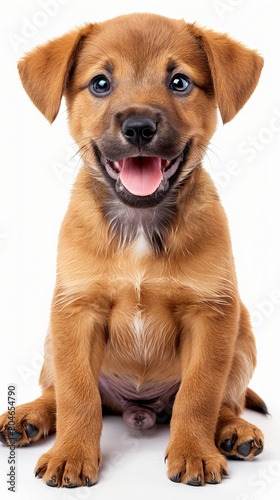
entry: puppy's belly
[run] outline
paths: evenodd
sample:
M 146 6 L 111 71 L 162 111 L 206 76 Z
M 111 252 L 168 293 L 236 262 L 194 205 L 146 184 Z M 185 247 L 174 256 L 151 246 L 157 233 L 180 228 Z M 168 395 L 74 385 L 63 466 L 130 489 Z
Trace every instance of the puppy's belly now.
M 153 399 L 156 394 L 149 396 L 138 396 L 138 391 L 147 392 L 147 386 L 150 392 L 150 383 L 159 388 L 162 383 L 172 384 L 181 379 L 181 368 L 178 350 L 178 339 L 179 329 L 169 310 L 160 306 L 155 299 L 154 303 L 158 306 L 152 306 L 142 311 L 135 305 L 130 311 L 128 305 L 120 310 L 125 312 L 120 313 L 116 308 L 112 313 L 111 319 L 108 330 L 108 339 L 101 372 L 109 376 L 118 376 L 123 382 L 124 387 L 128 387 L 132 395 L 130 399 Z
M 168 381 L 164 382 L 154 381 L 147 381 L 139 385 L 138 381 L 136 377 L 128 377 L 101 373 L 99 381 L 99 387 L 102 399 L 108 404 L 118 408 L 123 412 L 135 405 L 147 408 L 158 414 L 165 413 L 171 416 L 174 400 L 180 384 L 180 381 Z
M 131 282 L 123 279 L 119 288 L 108 322 L 108 339 L 102 367 L 99 386 L 103 401 L 108 405 L 119 410 L 124 414 L 128 411 L 130 416 L 127 420 L 142 420 L 133 417 L 132 408 L 134 408 L 137 416 L 142 415 L 142 410 L 137 413 L 137 408 L 147 409 L 157 415 L 164 414 L 171 415 L 174 400 L 179 387 L 181 376 L 181 366 L 178 350 L 178 338 L 180 329 L 172 310 L 164 296 L 164 292 L 168 289 L 167 283 L 159 283 L 136 270 L 132 272 Z

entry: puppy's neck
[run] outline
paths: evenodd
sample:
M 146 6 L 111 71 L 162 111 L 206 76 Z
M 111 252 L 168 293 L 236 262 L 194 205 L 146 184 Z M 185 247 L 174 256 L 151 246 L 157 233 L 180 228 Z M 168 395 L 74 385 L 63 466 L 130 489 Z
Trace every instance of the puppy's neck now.
M 166 250 L 165 245 L 165 236 L 169 226 L 176 214 L 176 204 L 168 202 L 162 203 L 154 207 L 144 208 L 137 208 L 126 205 L 116 197 L 106 202 L 104 209 L 104 215 L 109 223 L 110 233 L 111 239 L 117 241 L 118 247 L 122 248 L 135 242 L 135 249 L 141 254 L 150 248 L 158 254 Z

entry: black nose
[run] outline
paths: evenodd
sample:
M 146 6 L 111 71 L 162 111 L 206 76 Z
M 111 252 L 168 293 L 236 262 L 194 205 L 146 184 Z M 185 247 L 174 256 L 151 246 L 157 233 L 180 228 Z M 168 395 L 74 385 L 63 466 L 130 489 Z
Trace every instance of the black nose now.
M 121 128 L 124 136 L 129 142 L 136 146 L 140 149 L 144 145 L 150 143 L 157 131 L 157 125 L 155 121 L 149 117 L 137 115 L 133 115 L 126 119 L 123 123 Z

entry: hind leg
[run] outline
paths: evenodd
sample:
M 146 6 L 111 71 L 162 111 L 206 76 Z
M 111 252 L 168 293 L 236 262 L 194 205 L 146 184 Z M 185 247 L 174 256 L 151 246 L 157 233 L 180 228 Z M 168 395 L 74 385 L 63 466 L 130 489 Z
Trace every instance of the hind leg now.
M 54 388 L 52 387 L 42 392 L 42 396 L 33 401 L 32 402 L 20 405 L 15 409 L 15 418 L 12 423 L 7 412 L 0 416 L 0 441 L 5 444 L 15 443 L 18 446 L 26 445 L 32 442 L 37 441 L 41 438 L 55 431 L 56 415 L 56 406 Z
M 232 459 L 243 460 L 251 460 L 262 452 L 264 441 L 263 433 L 254 425 L 241 418 L 240 415 L 244 408 L 247 388 L 255 367 L 256 361 L 256 350 L 254 337 L 252 332 L 248 313 L 245 307 L 241 303 L 240 329 L 232 365 L 220 412 L 215 436 L 216 444 L 221 453 Z

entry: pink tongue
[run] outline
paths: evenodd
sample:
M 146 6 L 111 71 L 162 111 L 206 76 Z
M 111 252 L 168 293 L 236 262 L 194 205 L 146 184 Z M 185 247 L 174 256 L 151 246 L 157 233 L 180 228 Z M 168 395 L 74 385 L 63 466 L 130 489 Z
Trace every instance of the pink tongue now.
M 148 196 L 155 192 L 159 185 L 162 179 L 161 159 L 156 157 L 133 157 L 122 160 L 120 163 L 122 167 L 120 175 L 120 179 L 127 190 L 132 194 L 139 196 Z

